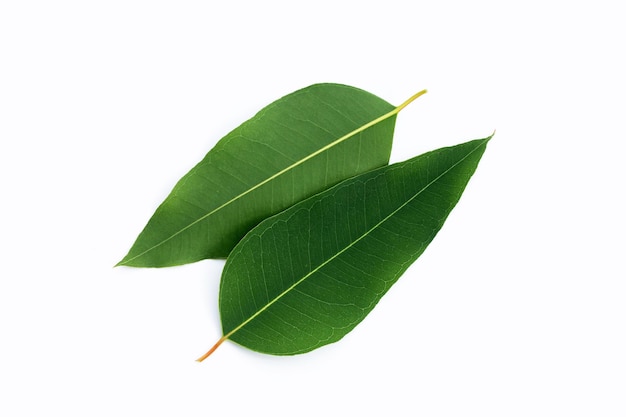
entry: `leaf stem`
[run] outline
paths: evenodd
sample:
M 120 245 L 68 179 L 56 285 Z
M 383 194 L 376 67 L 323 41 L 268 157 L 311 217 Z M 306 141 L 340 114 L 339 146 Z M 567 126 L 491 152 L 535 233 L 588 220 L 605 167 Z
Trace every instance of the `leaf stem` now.
M 209 351 L 199 358 L 195 360 L 198 362 L 201 362 L 209 356 L 226 340 L 227 340 L 227 336 L 222 336 L 209 350 Z
M 395 111 L 396 115 L 398 113 L 412 102 L 418 98 L 419 97 L 427 93 L 427 89 L 424 89 L 415 94 L 408 99 L 400 105 L 396 107 Z

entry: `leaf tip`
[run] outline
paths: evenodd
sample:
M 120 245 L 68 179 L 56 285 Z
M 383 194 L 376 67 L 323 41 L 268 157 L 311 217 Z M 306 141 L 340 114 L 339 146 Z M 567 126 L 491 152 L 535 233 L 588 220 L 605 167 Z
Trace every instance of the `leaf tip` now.
M 226 336 L 222 336 L 206 353 L 197 359 L 196 360 L 197 362 L 201 362 L 203 361 L 213 353 L 227 338 Z
M 129 266 L 129 260 L 127 259 L 128 257 L 126 256 L 113 266 L 115 269 L 115 267 L 124 266 Z

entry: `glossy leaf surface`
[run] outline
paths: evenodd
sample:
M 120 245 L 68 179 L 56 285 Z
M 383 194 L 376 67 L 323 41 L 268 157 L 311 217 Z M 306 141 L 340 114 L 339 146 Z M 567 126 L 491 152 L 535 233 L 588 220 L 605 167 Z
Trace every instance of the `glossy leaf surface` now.
M 224 336 L 205 357 L 224 341 L 228 339 L 256 351 L 279 355 L 304 353 L 340 339 L 361 321 L 402 274 L 422 253 L 435 236 L 457 202 L 474 172 L 490 137 L 430 152 L 407 161 L 378 169 L 347 180 L 262 222 L 248 233 L 233 250 L 225 265 L 222 277 L 219 305 Z
M 224 258 L 247 232 L 260 221 L 342 180 L 388 163 L 396 115 L 399 109 L 372 94 L 356 88 L 335 84 L 316 84 L 279 99 L 221 139 L 205 158 L 180 180 L 166 199 L 158 208 L 126 256 L 118 265 L 142 267 L 158 267 L 184 264 L 208 258 Z

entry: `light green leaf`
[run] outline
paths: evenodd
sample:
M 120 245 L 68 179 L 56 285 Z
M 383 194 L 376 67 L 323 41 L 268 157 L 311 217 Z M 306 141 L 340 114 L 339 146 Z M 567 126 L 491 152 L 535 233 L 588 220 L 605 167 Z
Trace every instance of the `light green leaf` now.
M 418 93 L 398 108 L 373 95 L 360 89 L 338 84 L 317 84 L 295 92 L 274 102 L 220 140 L 204 159 L 180 180 L 149 221 L 126 256 L 117 264 L 138 267 L 158 267 L 184 264 L 208 258 L 224 258 L 245 234 L 262 220 L 342 180 L 384 165 L 388 163 L 396 115 L 405 105 L 426 91 Z
M 374 307 L 391 286 L 422 253 L 435 236 L 458 201 L 486 148 L 490 137 L 430 152 L 407 161 L 378 169 L 347 180 L 288 209 L 262 222 L 248 233 L 233 250 L 224 267 L 219 296 L 219 306 L 224 336 L 201 360 L 210 354 L 225 340 L 229 339 L 252 350 L 275 355 L 300 354 L 339 340 L 356 326 Z

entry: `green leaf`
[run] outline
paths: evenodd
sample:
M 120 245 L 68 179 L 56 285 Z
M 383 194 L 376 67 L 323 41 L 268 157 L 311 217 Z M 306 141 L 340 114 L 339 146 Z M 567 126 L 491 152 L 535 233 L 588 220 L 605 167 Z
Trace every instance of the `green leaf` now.
M 347 180 L 262 222 L 248 233 L 233 250 L 225 264 L 219 293 L 219 306 L 224 336 L 201 360 L 210 354 L 225 340 L 229 339 L 252 350 L 275 355 L 300 354 L 339 340 L 361 321 L 402 274 L 422 253 L 435 236 L 458 201 L 486 148 L 490 137 L 434 151 L 400 163 L 378 169 Z
M 160 267 L 184 264 L 208 258 L 224 258 L 247 232 L 262 220 L 342 180 L 387 164 L 389 159 L 396 114 L 411 101 L 426 91 L 420 92 L 397 108 L 366 91 L 344 85 L 330 84 L 317 84 L 295 92 L 274 102 L 220 140 L 196 166 L 179 181 L 166 199 L 158 208 L 125 257 L 117 264 L 138 267 Z

